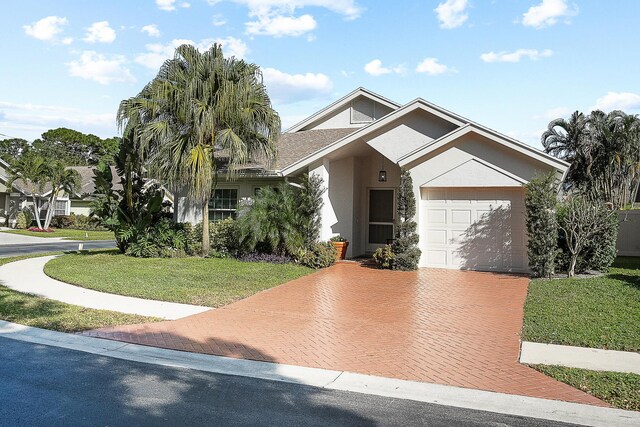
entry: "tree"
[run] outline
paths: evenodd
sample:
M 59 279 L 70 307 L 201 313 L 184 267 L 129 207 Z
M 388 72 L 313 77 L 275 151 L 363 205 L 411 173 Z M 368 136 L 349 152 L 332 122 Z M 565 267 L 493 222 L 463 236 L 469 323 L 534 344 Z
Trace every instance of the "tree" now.
M 534 277 L 549 277 L 554 273 L 556 256 L 558 251 L 558 232 L 555 208 L 557 204 L 557 185 L 553 173 L 532 179 L 525 187 L 526 224 L 528 236 L 528 241 L 527 245 L 528 251 L 529 266 Z
M 617 213 L 601 205 L 594 204 L 579 196 L 570 198 L 567 202 L 561 204 L 558 208 L 558 225 L 566 244 L 569 254 L 569 262 L 567 274 L 570 278 L 574 276 L 578 259 L 591 244 L 592 246 L 592 240 L 603 232 L 611 228 L 611 217 Z
M 77 171 L 66 167 L 61 161 L 55 161 L 50 163 L 47 169 L 47 177 L 51 187 L 51 191 L 47 203 L 47 212 L 45 218 L 44 229 L 48 229 L 50 225 L 58 198 L 61 193 L 65 192 L 70 195 L 74 193 L 75 189 L 78 185 L 79 181 L 79 175 Z
M 37 153 L 29 151 L 11 165 L 9 181 L 8 186 L 10 186 L 17 180 L 21 180 L 21 184 L 24 186 L 24 190 L 30 194 L 32 199 L 34 215 L 38 228 L 42 230 L 42 224 L 40 219 L 38 201 L 49 179 L 49 168 L 46 159 Z
M 0 140 L 0 157 L 7 162 L 10 163 L 18 159 L 21 155 L 27 151 L 29 147 L 29 143 L 25 140 L 20 138 L 12 138 Z
M 201 53 L 193 46 L 183 45 L 177 48 L 174 58 L 166 61 L 155 78 L 135 97 L 121 102 L 117 118 L 119 126 L 124 130 L 124 136 L 140 142 L 141 149 L 149 155 L 149 170 L 152 175 L 166 182 L 174 188 L 186 188 L 190 196 L 202 205 L 203 255 L 207 255 L 210 247 L 209 236 L 208 204 L 219 173 L 223 172 L 227 178 L 233 179 L 239 169 L 254 157 L 262 156 L 268 160 L 275 158 L 275 143 L 280 131 L 280 118 L 272 107 L 258 66 L 235 58 L 225 58 L 220 45 L 214 44 L 208 51 Z
M 118 152 L 120 138 L 115 137 L 104 140 L 97 136 L 92 134 L 87 134 L 74 130 L 66 128 L 57 128 L 43 133 L 40 139 L 35 140 L 32 145 L 34 150 L 38 151 L 41 155 L 49 159 L 59 160 L 63 162 L 68 166 L 75 166 L 96 165 L 101 162 L 112 164 L 114 155 Z
M 416 231 L 418 226 L 414 218 L 416 214 L 416 199 L 413 190 L 413 184 L 410 172 L 406 170 L 402 170 L 398 195 L 397 210 L 399 223 L 396 228 L 395 237 L 392 246 L 392 250 L 394 254 L 393 269 L 400 270 L 417 270 L 421 252 L 418 247 L 419 237 Z
M 571 193 L 579 194 L 591 201 L 609 203 L 616 208 L 621 208 L 634 201 L 640 178 L 640 119 L 635 115 L 628 115 L 620 111 L 613 111 L 607 114 L 601 111 L 595 110 L 588 116 L 578 112 L 573 113 L 569 120 L 557 119 L 550 122 L 547 130 L 542 134 L 542 143 L 547 152 L 571 163 L 564 184 L 564 189 Z

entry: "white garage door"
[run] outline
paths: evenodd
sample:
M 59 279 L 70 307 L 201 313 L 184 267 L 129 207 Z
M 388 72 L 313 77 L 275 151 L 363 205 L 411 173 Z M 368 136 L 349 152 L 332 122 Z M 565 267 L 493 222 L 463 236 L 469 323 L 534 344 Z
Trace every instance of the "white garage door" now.
M 477 270 L 522 272 L 527 270 L 526 250 L 525 213 L 522 188 L 423 188 L 421 192 L 420 219 L 421 248 L 423 252 L 422 264 L 428 267 L 473 269 Z

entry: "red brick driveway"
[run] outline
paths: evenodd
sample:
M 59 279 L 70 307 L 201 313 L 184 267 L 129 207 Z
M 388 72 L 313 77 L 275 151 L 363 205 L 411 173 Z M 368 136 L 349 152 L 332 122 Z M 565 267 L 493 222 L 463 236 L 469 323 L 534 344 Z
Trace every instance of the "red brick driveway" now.
M 603 405 L 602 401 L 518 363 L 520 330 L 528 279 L 520 276 L 450 270 L 423 269 L 417 272 L 395 272 L 376 270 L 354 263 L 341 263 L 333 267 L 279 286 L 222 308 L 174 321 L 116 327 L 86 332 L 87 335 L 159 347 L 248 359 L 355 372 L 373 375 L 436 383 L 544 398 Z

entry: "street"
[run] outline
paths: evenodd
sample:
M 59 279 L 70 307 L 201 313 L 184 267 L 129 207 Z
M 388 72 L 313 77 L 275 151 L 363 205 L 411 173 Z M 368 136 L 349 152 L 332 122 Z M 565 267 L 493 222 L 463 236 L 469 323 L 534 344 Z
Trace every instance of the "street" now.
M 294 384 L 217 374 L 132 362 L 75 351 L 0 338 L 0 426 L 27 425 L 166 425 L 273 425 L 277 426 L 310 425 L 351 425 L 508 426 L 561 426 L 567 424 L 375 396 L 329 390 Z
M 59 251 L 70 251 L 78 249 L 78 242 L 57 241 L 52 243 L 45 242 L 21 244 L 0 245 L 0 257 L 10 257 L 36 253 L 41 253 Z M 115 248 L 115 241 L 87 241 L 83 243 L 85 249 Z

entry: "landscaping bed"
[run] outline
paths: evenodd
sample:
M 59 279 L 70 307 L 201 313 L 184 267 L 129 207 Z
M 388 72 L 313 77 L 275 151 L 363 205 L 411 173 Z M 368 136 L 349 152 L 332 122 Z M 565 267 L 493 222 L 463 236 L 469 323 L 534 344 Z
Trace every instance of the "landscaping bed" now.
M 619 258 L 608 273 L 600 277 L 547 280 L 548 279 L 535 279 L 530 284 L 524 309 L 523 340 L 536 342 L 627 351 L 640 351 L 640 258 Z
M 69 254 L 55 259 L 45 265 L 45 274 L 64 282 L 103 292 L 150 299 L 214 307 L 220 307 L 262 291 L 311 273 L 313 269 L 294 264 L 274 264 L 263 262 L 244 262 L 229 258 L 138 258 L 126 256 L 115 251 L 108 253 Z
M 63 238 L 69 240 L 114 240 L 114 233 L 110 231 L 99 231 L 89 230 L 89 231 L 74 229 L 52 229 L 52 232 L 37 232 L 26 230 L 8 230 L 3 232 L 8 233 L 35 237 L 54 238 Z
M 599 398 L 617 408 L 628 410 L 640 411 L 640 375 L 628 373 L 624 373 L 593 371 L 582 369 L 543 365 L 532 365 L 532 367 L 546 375 L 558 380 Z
M 76 332 L 110 326 L 157 321 L 161 320 L 156 318 L 120 313 L 104 310 L 90 309 L 15 291 L 0 285 L 0 319 L 29 326 L 64 332 Z M 51 253 L 0 259 L 0 265 L 23 259 L 55 254 Z

